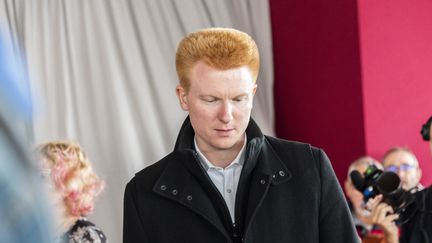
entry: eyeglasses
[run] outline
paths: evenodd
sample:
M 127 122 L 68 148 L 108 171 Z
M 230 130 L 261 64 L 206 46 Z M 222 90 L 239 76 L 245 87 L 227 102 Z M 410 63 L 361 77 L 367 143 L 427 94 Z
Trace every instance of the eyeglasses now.
M 396 173 L 399 171 L 405 171 L 403 172 L 409 171 L 418 167 L 414 165 L 405 164 L 403 164 L 399 166 L 392 165 L 385 168 L 385 171 L 388 171 Z

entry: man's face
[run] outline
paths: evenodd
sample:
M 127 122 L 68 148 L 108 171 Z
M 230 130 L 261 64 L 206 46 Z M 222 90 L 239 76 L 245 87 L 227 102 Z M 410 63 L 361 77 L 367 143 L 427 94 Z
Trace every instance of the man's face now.
M 408 190 L 418 185 L 421 177 L 421 171 L 415 158 L 407 151 L 400 150 L 392 153 L 387 156 L 383 162 L 385 170 L 391 171 L 397 173 L 401 180 L 402 186 L 403 189 Z
M 218 70 L 207 65 L 202 62 L 198 62 L 192 69 L 190 75 L 190 87 L 188 92 L 181 86 L 177 86 L 177 94 L 179 98 L 182 109 L 189 112 L 190 120 L 196 136 L 197 143 L 201 151 L 206 152 L 214 152 L 236 148 L 236 146 L 243 145 L 244 139 L 244 133 L 249 122 L 252 106 L 253 97 L 257 87 L 253 80 L 251 73 L 246 66 L 225 70 Z

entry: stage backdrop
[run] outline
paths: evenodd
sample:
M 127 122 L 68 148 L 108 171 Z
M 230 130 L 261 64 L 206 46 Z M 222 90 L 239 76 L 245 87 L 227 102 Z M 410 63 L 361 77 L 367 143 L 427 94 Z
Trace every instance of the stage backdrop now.
M 427 0 L 372 1 L 338 0 L 321 1 L 309 0 L 296 0 L 292 1 L 270 0 L 274 53 L 276 134 L 282 138 L 305 141 L 324 148 L 330 157 L 340 181 L 345 180 L 348 166 L 352 161 L 366 153 L 380 160 L 386 151 L 393 146 L 405 146 L 411 148 L 418 157 L 423 173 L 422 182 L 426 185 L 432 184 L 432 159 L 427 142 L 422 142 L 419 131 L 422 125 L 432 114 L 432 14 L 432 2 Z

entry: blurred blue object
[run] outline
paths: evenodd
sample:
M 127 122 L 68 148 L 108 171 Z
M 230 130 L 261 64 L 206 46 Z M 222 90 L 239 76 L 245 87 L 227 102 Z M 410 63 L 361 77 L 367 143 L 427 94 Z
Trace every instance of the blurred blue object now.
M 27 136 L 19 131 L 18 124 L 27 122 L 31 122 L 31 108 L 30 96 L 27 90 L 23 88 L 26 81 L 25 77 L 27 76 L 22 64 L 21 59 L 17 59 L 0 32 L 0 243 L 51 243 L 55 241 L 53 232 L 50 213 L 48 209 L 49 205 L 42 189 L 42 185 L 40 176 L 30 158 L 28 146 L 30 143 L 26 140 L 31 136 Z
M 21 137 L 28 146 L 32 137 L 32 107 L 30 91 L 27 76 L 27 71 L 24 64 L 24 61 L 17 45 L 14 45 L 7 36 L 9 36 L 0 32 L 0 115 L 5 122 L 12 125 L 15 134 L 20 137 Z
M 13 52 L 14 49 L 17 50 L 17 48 L 13 48 L 13 45 L 5 41 L 5 39 L 0 36 L 0 101 L 3 103 L 7 103 L 7 107 L 17 113 L 26 115 L 28 119 L 31 115 L 32 109 L 30 95 L 27 85 L 27 75 L 23 60 L 19 51 Z

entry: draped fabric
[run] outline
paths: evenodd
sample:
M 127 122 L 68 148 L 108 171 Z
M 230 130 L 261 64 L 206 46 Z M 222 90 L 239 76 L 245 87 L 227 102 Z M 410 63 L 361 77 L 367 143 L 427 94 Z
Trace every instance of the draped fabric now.
M 96 204 L 96 210 L 90 218 L 105 232 L 110 242 L 121 242 L 123 192 L 126 182 L 139 170 L 157 161 L 172 149 L 180 126 L 187 114 L 180 109 L 174 89 L 178 82 L 175 70 L 175 53 L 178 42 L 188 33 L 206 27 L 232 27 L 249 33 L 257 42 L 261 56 L 261 70 L 252 115 L 265 133 L 273 135 L 273 80 L 271 34 L 268 1 L 256 0 L 122 0 L 42 0 L 36 1 L 14 0 L 2 0 L 0 4 L 0 24 L 2 29 L 8 32 L 11 38 L 22 50 L 27 62 L 29 80 L 35 112 L 31 132 L 35 144 L 52 139 L 74 139 L 82 144 L 96 171 L 108 182 L 106 190 Z

